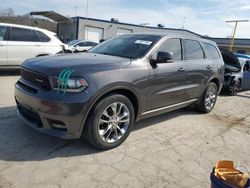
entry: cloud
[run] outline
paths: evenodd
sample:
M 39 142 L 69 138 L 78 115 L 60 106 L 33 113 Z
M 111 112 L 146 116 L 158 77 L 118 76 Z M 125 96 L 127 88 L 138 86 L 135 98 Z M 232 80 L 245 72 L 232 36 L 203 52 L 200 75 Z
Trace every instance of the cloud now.
M 185 16 L 185 28 L 194 32 L 204 35 L 219 37 L 225 37 L 231 34 L 232 29 L 225 24 L 225 20 L 234 19 L 238 18 L 243 19 L 250 17 L 249 6 L 246 0 L 241 0 L 230 1 L 226 0 L 208 0 L 204 1 L 198 0 L 182 0 L 178 1 L 164 0 L 144 0 L 143 3 L 139 0 L 127 1 L 129 0 L 89 0 L 88 17 L 103 19 L 108 20 L 113 17 L 118 19 L 122 22 L 133 23 L 137 24 L 144 23 L 150 23 L 151 26 L 155 26 L 159 23 L 163 24 L 167 27 L 176 28 L 182 28 L 183 24 L 183 19 Z M 8 5 L 8 7 L 12 7 L 18 14 L 24 14 L 31 11 L 48 10 L 54 10 L 64 15 L 75 16 L 75 6 L 77 6 L 77 14 L 80 16 L 85 16 L 85 4 L 86 0 L 55 0 L 51 1 L 47 0 L 41 1 L 26 0 L 18 1 L 1 0 L 0 7 L 5 7 L 2 5 Z M 250 30 L 250 23 L 241 23 L 237 30 L 236 37 L 250 38 L 249 32 Z
M 239 8 L 241 10 L 250 10 L 250 5 L 246 5 Z

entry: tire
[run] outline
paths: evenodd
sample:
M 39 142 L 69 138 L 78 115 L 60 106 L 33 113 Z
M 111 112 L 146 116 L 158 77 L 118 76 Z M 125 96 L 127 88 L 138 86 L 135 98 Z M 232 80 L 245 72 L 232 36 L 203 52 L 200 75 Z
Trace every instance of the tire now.
M 84 138 L 97 149 L 106 150 L 114 148 L 118 146 L 124 142 L 129 135 L 133 126 L 135 118 L 134 108 L 130 100 L 126 97 L 122 95 L 118 94 L 113 94 L 104 98 L 95 105 L 90 113 L 85 126 L 83 134 Z
M 217 98 L 218 93 L 218 89 L 217 85 L 213 82 L 210 82 L 207 87 L 198 103 L 195 105 L 195 109 L 200 112 L 203 113 L 207 113 L 211 112 L 215 105 Z M 208 101 L 209 99 L 210 103 Z
M 234 84 L 232 87 L 232 89 L 229 94 L 232 96 L 238 95 L 237 94 L 239 90 L 240 92 L 241 86 L 241 82 L 238 78 L 237 82 L 236 80 Z

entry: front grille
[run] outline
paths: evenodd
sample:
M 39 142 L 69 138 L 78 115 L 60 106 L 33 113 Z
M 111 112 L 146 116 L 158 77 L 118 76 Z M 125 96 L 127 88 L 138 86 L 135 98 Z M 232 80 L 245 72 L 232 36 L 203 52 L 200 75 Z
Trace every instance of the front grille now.
M 28 80 L 27 81 L 36 85 L 44 89 L 45 90 L 51 90 L 50 83 L 48 77 L 46 75 L 39 73 L 23 68 L 21 68 L 21 76 L 24 80 Z
M 23 83 L 19 80 L 17 83 L 20 87 L 27 91 L 32 93 L 35 94 L 37 93 L 37 90 Z

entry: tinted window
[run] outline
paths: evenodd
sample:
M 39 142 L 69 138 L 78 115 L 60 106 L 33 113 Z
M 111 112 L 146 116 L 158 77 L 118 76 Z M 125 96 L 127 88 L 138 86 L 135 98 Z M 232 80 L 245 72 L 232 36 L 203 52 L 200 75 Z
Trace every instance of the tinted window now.
M 88 42 L 81 42 L 75 45 L 76 46 L 80 46 L 81 47 L 88 46 L 87 43 Z
M 90 42 L 87 42 L 87 45 L 90 46 L 95 46 L 99 43 Z
M 108 40 L 96 46 L 89 51 L 91 53 L 105 54 L 110 55 L 123 57 L 132 58 L 138 58 L 144 56 L 154 45 L 161 37 L 162 36 L 152 35 L 120 35 L 122 36 L 115 37 Z
M 46 35 L 43 33 L 39 31 L 36 31 L 36 33 L 37 33 L 39 37 L 41 42 L 46 42 L 50 41 L 50 38 Z
M 12 41 L 29 41 L 27 42 L 35 41 L 39 41 L 39 39 L 35 32 L 34 31 L 29 29 L 19 28 L 12 27 L 10 30 L 10 36 L 9 40 Z
M 219 59 L 220 57 L 218 50 L 212 45 L 207 43 L 203 43 L 203 45 L 206 51 L 207 58 L 210 59 Z
M 191 60 L 202 59 L 204 58 L 204 54 L 202 49 L 198 41 L 193 40 L 189 40 L 185 39 L 184 41 L 183 39 L 184 53 L 185 60 Z
M 7 27 L 3 26 L 0 26 L 0 41 L 6 40 L 5 39 Z
M 173 58 L 175 61 L 179 61 L 183 58 L 182 57 L 181 42 L 180 39 L 169 39 L 163 43 L 157 51 L 157 52 L 161 51 L 166 52 L 173 53 Z

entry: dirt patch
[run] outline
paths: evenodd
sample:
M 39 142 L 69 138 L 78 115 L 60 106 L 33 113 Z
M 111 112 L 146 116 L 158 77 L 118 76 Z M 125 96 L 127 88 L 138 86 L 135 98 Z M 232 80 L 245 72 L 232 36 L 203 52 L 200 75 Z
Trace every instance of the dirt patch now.
M 246 120 L 247 117 L 237 117 L 230 115 L 220 114 L 214 113 L 213 116 L 215 119 L 223 123 L 229 127 L 230 128 L 237 126 L 241 126 L 245 124 Z

